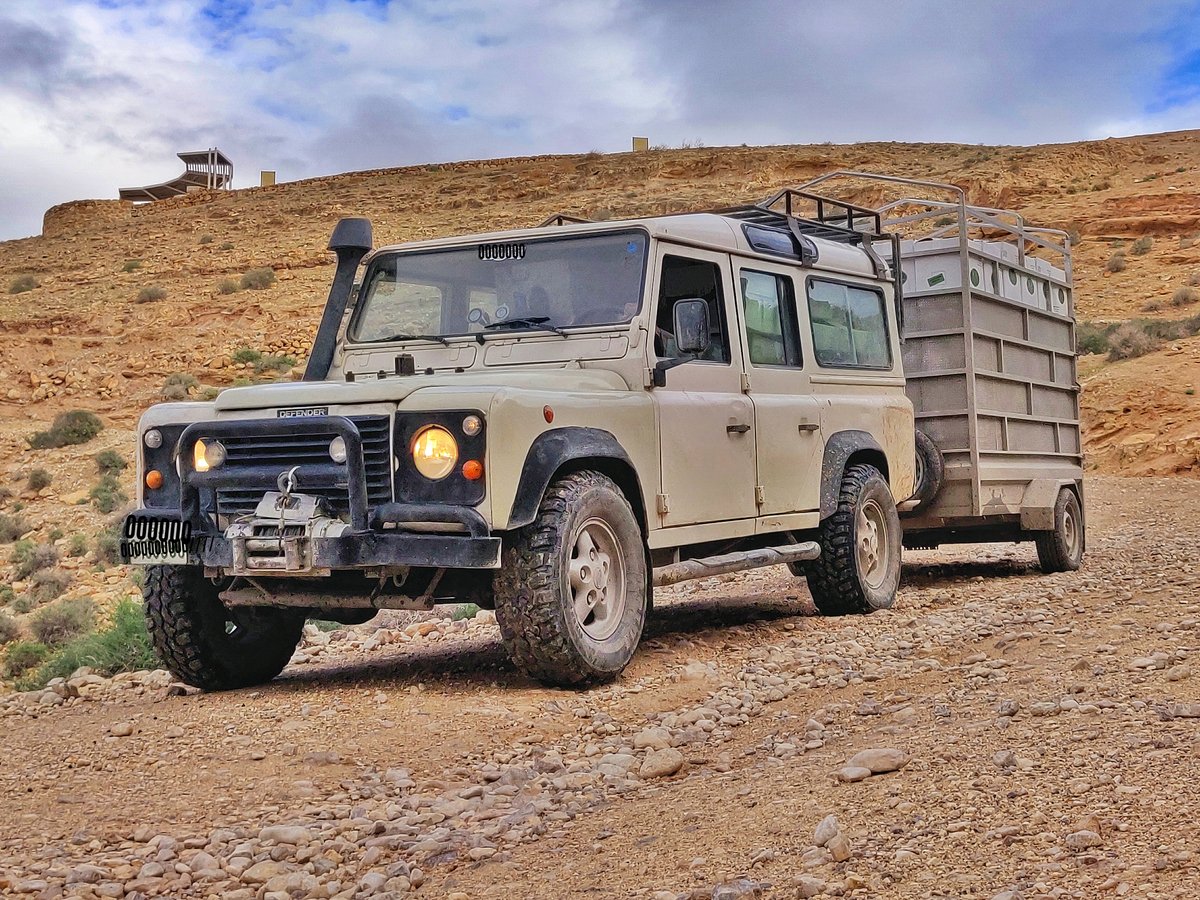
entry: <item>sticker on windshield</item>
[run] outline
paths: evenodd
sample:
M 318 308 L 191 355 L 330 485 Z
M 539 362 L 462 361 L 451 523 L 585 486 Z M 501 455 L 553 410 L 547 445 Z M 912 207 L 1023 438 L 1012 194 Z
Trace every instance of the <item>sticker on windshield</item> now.
M 526 249 L 524 243 L 512 243 L 510 244 L 482 244 L 478 246 L 478 259 L 483 260 L 519 260 L 524 258 Z

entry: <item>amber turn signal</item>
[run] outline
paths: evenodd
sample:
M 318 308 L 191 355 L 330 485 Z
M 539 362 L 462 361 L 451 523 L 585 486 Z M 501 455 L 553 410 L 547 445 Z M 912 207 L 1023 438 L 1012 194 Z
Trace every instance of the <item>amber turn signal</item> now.
M 481 462 L 477 460 L 469 460 L 464 463 L 462 470 L 463 477 L 471 481 L 479 480 L 483 474 L 483 466 Z
M 162 473 L 157 470 L 150 470 L 146 473 L 145 480 L 146 487 L 152 490 L 156 490 L 162 487 L 164 480 Z
M 554 411 L 551 406 L 547 405 L 543 409 L 543 417 L 547 423 L 552 423 L 554 419 Z

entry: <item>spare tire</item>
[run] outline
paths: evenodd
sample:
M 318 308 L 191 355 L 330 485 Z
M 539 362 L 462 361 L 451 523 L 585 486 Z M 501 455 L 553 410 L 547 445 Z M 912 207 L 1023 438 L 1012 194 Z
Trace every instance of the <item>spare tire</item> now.
M 944 480 L 945 469 L 944 460 L 940 451 L 934 442 L 923 431 L 915 430 L 916 488 L 910 499 L 917 501 L 911 512 L 917 512 L 927 507 L 937 494 Z

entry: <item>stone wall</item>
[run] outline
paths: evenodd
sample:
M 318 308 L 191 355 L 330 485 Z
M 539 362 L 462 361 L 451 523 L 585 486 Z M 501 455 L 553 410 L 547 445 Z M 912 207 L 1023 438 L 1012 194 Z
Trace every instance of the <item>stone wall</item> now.
M 82 200 L 69 202 L 52 207 L 44 215 L 42 235 L 46 237 L 55 237 L 93 229 L 106 225 L 127 223 L 131 220 L 134 206 L 133 202 L 120 200 Z

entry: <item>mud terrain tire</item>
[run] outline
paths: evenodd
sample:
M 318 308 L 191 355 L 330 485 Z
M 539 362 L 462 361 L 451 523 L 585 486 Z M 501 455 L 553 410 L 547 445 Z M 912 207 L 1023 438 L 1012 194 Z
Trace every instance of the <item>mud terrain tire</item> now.
M 875 466 L 861 464 L 848 467 L 843 476 L 835 512 L 820 523 L 817 540 L 821 548 L 821 556 L 807 565 L 807 582 L 817 610 L 825 616 L 865 613 L 892 607 L 899 584 L 901 563 L 901 530 L 894 500 L 887 482 Z
M 148 566 L 143 593 L 147 625 L 153 648 L 166 667 L 181 681 L 204 690 L 218 691 L 245 687 L 270 681 L 285 667 L 301 637 L 304 621 L 303 614 L 292 610 L 272 608 L 251 608 L 227 609 L 218 599 L 219 588 L 196 567 L 172 566 Z
M 917 512 L 926 508 L 936 496 L 944 480 L 945 466 L 944 459 L 938 447 L 923 431 L 915 430 L 916 465 L 917 483 L 912 499 L 917 502 L 912 511 Z
M 637 648 L 644 625 L 649 594 L 646 552 L 641 529 L 629 502 L 611 479 L 595 471 L 581 471 L 561 477 L 549 486 L 533 523 L 514 532 L 505 542 L 502 565 L 495 578 L 496 616 L 507 652 L 518 669 L 550 686 L 578 687 L 610 680 L 624 670 Z
M 1035 539 L 1040 566 L 1044 573 L 1074 571 L 1080 568 L 1085 547 L 1085 526 L 1078 498 L 1074 491 L 1068 488 L 1062 488 L 1057 498 L 1054 513 L 1054 531 L 1040 532 Z

